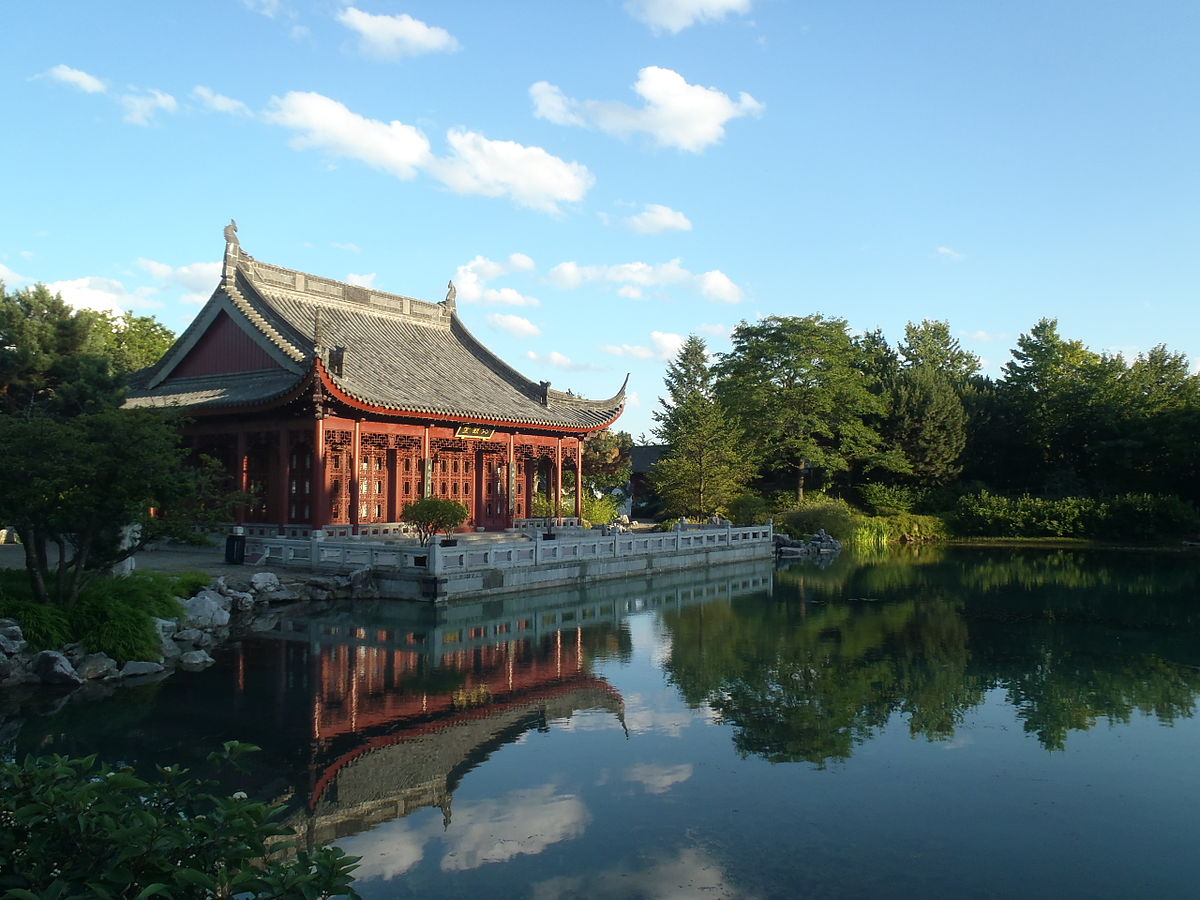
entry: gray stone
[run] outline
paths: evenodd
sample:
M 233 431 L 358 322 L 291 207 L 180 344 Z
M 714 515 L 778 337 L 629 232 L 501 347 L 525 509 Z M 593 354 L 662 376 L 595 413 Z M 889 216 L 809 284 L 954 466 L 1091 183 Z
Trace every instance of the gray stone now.
M 62 649 L 62 651 L 69 661 L 74 665 L 78 663 L 83 657 L 87 655 L 87 648 L 81 643 L 76 642 L 65 645 Z
M 27 642 L 23 640 L 15 640 L 0 634 L 0 657 L 15 656 L 24 650 L 27 646 Z
M 11 675 L 14 668 L 13 662 L 6 656 L 0 655 L 0 683 L 6 679 Z
M 156 618 L 153 621 L 160 637 L 168 638 L 175 634 L 179 627 L 177 620 Z
M 268 603 L 292 602 L 306 598 L 306 588 L 294 584 L 280 585 L 277 589 L 262 591 L 258 595 L 258 601 Z
M 160 654 L 164 662 L 169 662 L 178 658 L 182 652 L 181 648 L 178 645 L 171 637 L 160 636 Z
M 73 685 L 81 684 L 83 680 L 63 653 L 56 651 L 41 651 L 34 657 L 30 666 L 30 670 L 42 683 L 60 685 L 68 684 Z
M 0 623 L 6 623 L 0 626 L 0 637 L 5 637 L 15 641 L 25 640 L 21 629 L 15 620 L 11 619 L 0 619 Z
M 204 650 L 192 650 L 182 655 L 179 660 L 179 664 L 186 669 L 193 669 L 202 668 L 212 664 L 215 660 Z
M 156 674 L 164 671 L 164 667 L 162 663 L 150 661 L 128 661 L 122 667 L 119 673 L 121 678 Z
M 223 594 L 215 590 L 205 589 L 197 593 L 191 600 L 187 601 L 189 603 L 195 600 L 206 600 L 211 602 L 221 609 L 228 611 L 231 606 L 231 602 L 229 598 Z
M 117 672 L 117 663 L 104 653 L 93 653 L 85 656 L 76 667 L 76 671 L 82 678 L 90 680 L 108 677 Z
M 205 591 L 186 601 L 184 622 L 186 626 L 203 628 L 226 625 L 229 621 L 229 613 L 214 597 L 224 600 L 220 595 L 213 592 Z
M 17 627 L 19 624 L 16 619 L 5 617 L 0 617 L 0 631 L 7 628 L 13 627 Z
M 256 591 L 273 591 L 278 589 L 280 585 L 278 576 L 270 572 L 258 572 L 253 575 L 251 579 L 252 588 Z
M 248 593 L 232 592 L 230 594 L 234 609 L 244 612 L 253 608 L 255 604 L 255 599 L 253 595 Z
M 363 567 L 349 574 L 351 589 L 361 589 L 373 586 L 372 571 L 370 567 Z
M 181 645 L 192 647 L 199 645 L 207 636 L 204 632 L 196 628 L 188 628 L 177 632 L 174 636 L 175 642 Z

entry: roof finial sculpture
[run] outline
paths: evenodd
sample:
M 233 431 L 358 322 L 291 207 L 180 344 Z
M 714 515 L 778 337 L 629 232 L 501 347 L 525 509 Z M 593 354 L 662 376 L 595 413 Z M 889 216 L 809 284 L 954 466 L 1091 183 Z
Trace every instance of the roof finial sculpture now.
M 227 244 L 239 245 L 239 241 L 236 235 L 238 228 L 235 220 L 231 218 L 229 225 L 225 226 L 224 231 L 224 237 Z
M 456 308 L 456 297 L 457 293 L 456 288 L 452 280 L 449 281 L 447 286 L 448 288 L 444 304 L 448 309 L 449 311 L 454 312 Z

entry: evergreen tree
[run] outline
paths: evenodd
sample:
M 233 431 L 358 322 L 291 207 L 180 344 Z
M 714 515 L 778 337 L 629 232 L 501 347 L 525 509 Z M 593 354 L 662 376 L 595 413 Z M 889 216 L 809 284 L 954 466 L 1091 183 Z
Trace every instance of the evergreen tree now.
M 960 458 L 966 443 L 966 414 L 961 400 L 945 375 L 927 366 L 918 366 L 904 370 L 896 379 L 892 396 L 892 412 L 889 431 L 910 462 L 912 478 L 921 484 L 942 485 L 954 479 L 961 471 Z
M 919 325 L 910 322 L 905 325 L 905 339 L 897 348 L 906 368 L 927 368 L 940 372 L 955 385 L 963 385 L 980 370 L 980 360 L 978 356 L 962 349 L 959 341 L 951 335 L 949 323 L 945 321 L 924 319 Z
M 697 393 L 677 404 L 672 410 L 670 425 L 671 442 L 668 451 L 651 469 L 651 483 L 662 501 L 666 513 L 679 516 L 702 517 L 725 513 L 730 503 L 744 492 L 755 471 L 755 465 L 748 456 L 743 437 L 715 400 Z
M 667 395 L 659 399 L 660 409 L 653 411 L 652 416 L 659 426 L 652 430 L 661 443 L 669 445 L 673 442 L 675 413 L 680 405 L 695 397 L 711 398 L 713 377 L 710 368 L 707 348 L 703 339 L 694 334 L 688 336 L 674 359 L 668 364 L 664 379 Z

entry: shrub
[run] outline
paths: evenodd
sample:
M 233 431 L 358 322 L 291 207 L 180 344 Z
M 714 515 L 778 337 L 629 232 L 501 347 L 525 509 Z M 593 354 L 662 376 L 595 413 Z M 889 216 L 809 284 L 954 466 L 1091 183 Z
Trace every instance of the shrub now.
M 770 516 L 767 501 L 758 495 L 745 495 L 734 500 L 729 505 L 729 517 L 736 526 L 746 526 L 764 524 Z
M 439 498 L 429 497 L 405 504 L 401 519 L 413 524 L 416 528 L 422 546 L 427 546 L 432 535 L 453 530 L 462 524 L 469 516 L 469 510 L 465 505 L 457 501 Z
M 887 516 L 905 514 L 909 513 L 920 499 L 919 492 L 909 487 L 876 483 L 869 483 L 859 486 L 858 492 L 866 511 L 874 515 Z
M 1013 498 L 982 492 L 962 496 L 955 506 L 954 525 L 957 534 L 1008 537 L 1101 537 L 1152 540 L 1179 536 L 1196 527 L 1197 513 L 1193 507 L 1176 497 L 1141 494 L 1122 495 L 1105 500 L 1082 497 L 1051 499 L 1024 496 Z
M 31 650 L 57 649 L 71 640 L 72 628 L 63 610 L 57 607 L 35 602 L 30 599 L 0 598 L 0 617 L 13 618 L 20 623 L 23 636 Z
M 351 887 L 357 859 L 331 847 L 282 858 L 289 844 L 272 842 L 291 832 L 275 822 L 283 808 L 249 800 L 242 792 L 225 797 L 214 794 L 216 782 L 195 780 L 179 767 L 158 767 L 156 777 L 142 780 L 128 767 L 111 767 L 92 756 L 80 759 L 57 756 L 0 763 L 0 892 L 6 897 L 36 900 L 40 897 L 301 897 L 358 896 Z M 231 742 L 208 759 L 215 765 L 229 765 L 253 746 Z
M 819 494 L 808 497 L 801 505 L 786 512 L 783 517 L 783 529 L 795 537 L 813 534 L 822 529 L 831 536 L 840 541 L 847 541 L 852 534 L 855 526 L 853 509 L 843 500 L 831 498 Z

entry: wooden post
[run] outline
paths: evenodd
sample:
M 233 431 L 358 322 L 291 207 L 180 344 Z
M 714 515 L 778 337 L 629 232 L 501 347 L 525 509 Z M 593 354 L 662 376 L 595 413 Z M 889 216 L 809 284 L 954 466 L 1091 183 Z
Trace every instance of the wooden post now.
M 279 522 L 279 535 L 286 535 L 286 527 L 290 520 L 288 507 L 290 476 L 290 449 L 289 430 L 281 424 L 278 433 L 277 464 L 277 482 L 275 486 L 273 506 L 273 517 Z
M 326 463 L 324 418 L 319 414 L 314 423 L 313 461 L 311 473 L 310 496 L 311 500 L 310 521 L 312 529 L 323 529 L 329 513 L 326 486 Z
M 400 491 L 401 487 L 401 452 L 398 448 L 387 451 L 390 457 L 388 495 L 388 521 L 394 523 L 399 521 L 403 507 Z
M 516 498 L 516 486 L 517 480 L 515 454 L 515 432 L 511 432 L 509 436 L 507 450 L 507 504 L 506 527 L 512 527 L 515 512 Z
M 424 427 L 422 437 L 422 487 L 421 498 L 432 496 L 432 471 L 430 437 L 430 427 L 427 423 Z
M 576 487 L 575 506 L 575 514 L 576 518 L 582 521 L 583 476 L 582 459 L 583 441 L 577 437 L 575 452 Z
M 248 493 L 249 484 L 248 475 L 248 461 L 246 443 L 246 435 L 244 429 L 239 428 L 236 435 L 236 459 L 237 489 L 244 494 Z M 239 504 L 235 514 L 235 519 L 238 524 L 244 524 L 246 520 L 247 504 Z
M 361 491 L 360 479 L 361 441 L 361 420 L 356 419 L 354 423 L 353 440 L 350 457 L 349 498 L 350 507 L 349 514 L 349 522 L 351 526 L 351 533 L 355 535 L 359 534 L 360 495 Z
M 556 519 L 561 517 L 562 497 L 562 438 L 556 439 L 552 514 Z

